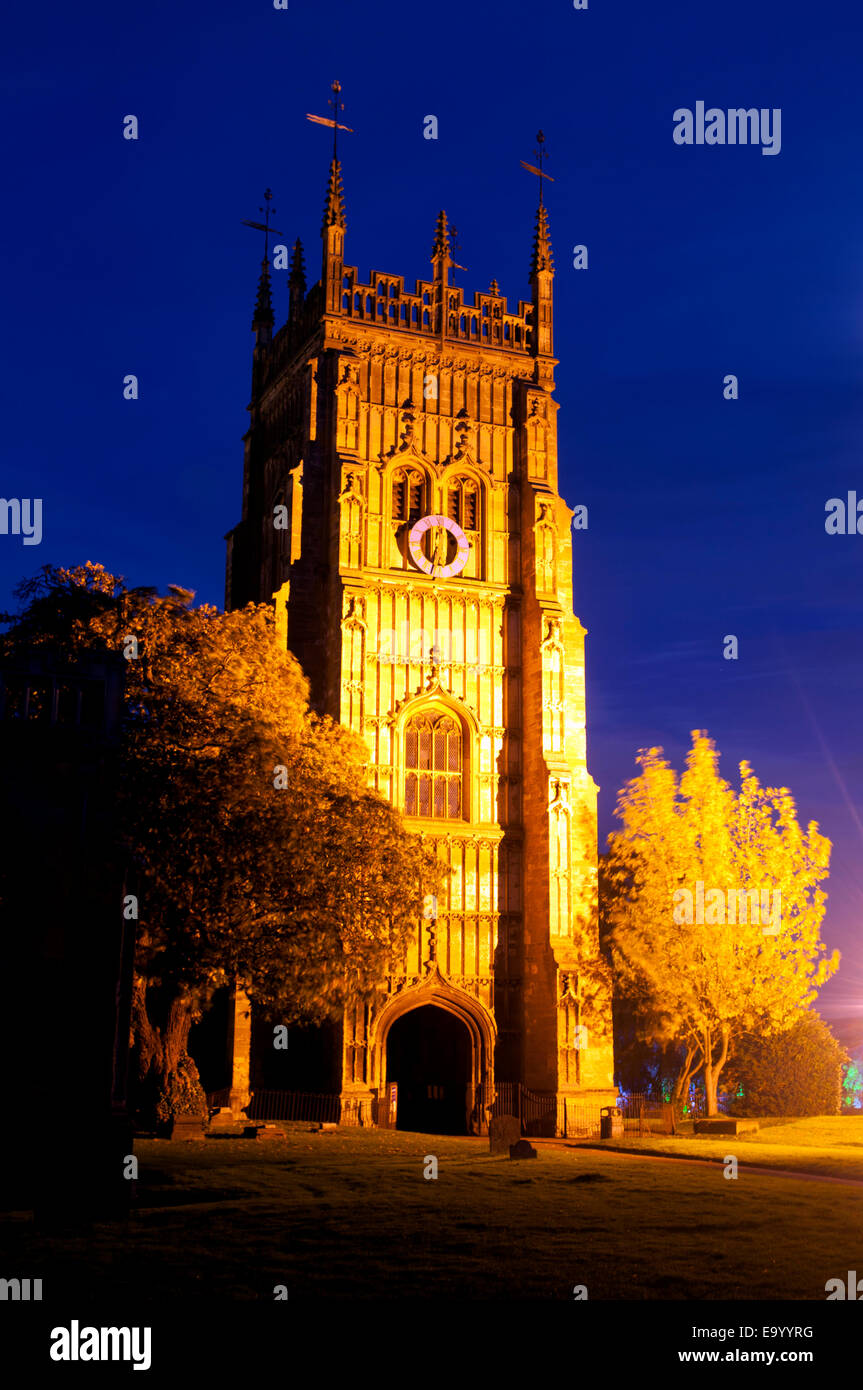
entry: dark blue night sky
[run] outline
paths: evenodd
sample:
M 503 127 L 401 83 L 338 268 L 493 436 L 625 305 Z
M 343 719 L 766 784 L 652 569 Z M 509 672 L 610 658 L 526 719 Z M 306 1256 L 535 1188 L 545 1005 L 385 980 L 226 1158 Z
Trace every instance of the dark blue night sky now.
M 1 86 L 5 143 L 3 497 L 42 497 L 45 533 L 38 548 L 0 535 L 0 606 L 10 606 L 13 583 L 43 564 L 97 560 L 136 583 L 178 583 L 221 605 L 225 532 L 238 520 L 260 238 L 240 222 L 257 218 L 264 187 L 273 186 L 277 228 L 304 243 L 310 284 L 320 273 L 320 224 L 331 139 L 304 114 L 325 111 L 331 80 L 341 79 L 350 134 L 343 143 L 348 264 L 428 277 L 435 218 L 442 207 L 459 229 L 459 284 L 484 291 L 494 276 L 512 306 L 527 294 L 537 181 L 521 169 L 543 127 L 554 181 L 547 194 L 556 262 L 555 316 L 562 494 L 589 507 L 589 531 L 575 535 L 576 610 L 588 629 L 588 763 L 601 788 L 601 839 L 638 747 L 660 744 L 679 767 L 695 727 L 716 738 L 729 780 L 746 757 L 764 782 L 792 788 L 803 820 L 814 818 L 835 844 L 824 937 L 843 951 L 843 967 L 820 1001 L 827 1015 L 863 1015 L 863 770 L 861 596 L 863 535 L 826 535 L 825 501 L 863 488 L 863 206 L 861 86 L 863 15 L 854 0 L 733 0 L 723 5 L 594 0 L 581 12 L 568 0 L 447 6 L 295 0 L 278 12 L 269 0 L 19 7 L 6 22 Z M 771 157 L 757 147 L 674 144 L 673 111 L 707 107 L 781 109 L 781 152 Z M 287 313 L 286 275 L 275 274 L 277 322 Z M 140 377 L 140 400 L 123 401 L 125 374 Z M 723 660 L 723 636 L 739 636 L 739 661 Z M 723 400 L 725 374 L 739 376 L 740 400 Z M 122 139 L 123 116 L 139 118 L 139 141 Z M 589 269 L 573 269 L 573 245 L 588 245 Z M 439 140 L 423 139 L 425 115 L 438 116 Z

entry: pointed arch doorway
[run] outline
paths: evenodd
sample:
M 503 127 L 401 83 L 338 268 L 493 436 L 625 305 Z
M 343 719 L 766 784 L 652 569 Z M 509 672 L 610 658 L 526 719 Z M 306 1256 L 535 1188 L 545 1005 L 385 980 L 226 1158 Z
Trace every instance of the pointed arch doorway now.
M 386 1071 L 389 1085 L 397 1084 L 398 1096 L 396 1125 L 399 1129 L 432 1134 L 467 1134 L 473 1105 L 472 1041 L 468 1028 L 456 1015 L 434 1004 L 426 1004 L 410 1010 L 395 1021 L 388 1032 L 386 1047 Z
M 493 1060 L 497 1032 L 493 1016 L 475 996 L 452 986 L 435 967 L 431 977 L 420 986 L 404 991 L 391 1000 L 377 1020 L 370 1040 L 375 1084 L 378 1096 L 389 1096 L 394 1085 L 399 1091 L 395 1127 L 428 1133 L 459 1134 L 486 1132 L 486 1101 L 493 1091 Z

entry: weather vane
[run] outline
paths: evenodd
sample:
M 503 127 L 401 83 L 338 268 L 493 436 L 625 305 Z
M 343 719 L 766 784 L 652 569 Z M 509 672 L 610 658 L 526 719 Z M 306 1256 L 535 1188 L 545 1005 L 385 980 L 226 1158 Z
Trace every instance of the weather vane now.
M 339 129 L 343 130 L 349 133 L 354 133 L 352 129 L 338 121 L 339 112 L 344 110 L 344 103 L 340 101 L 341 85 L 336 79 L 332 84 L 333 97 L 329 99 L 327 104 L 334 109 L 334 119 L 307 113 L 306 118 L 315 123 L 333 128 L 333 159 L 337 160 L 337 133 Z
M 276 209 L 269 207 L 273 195 L 271 189 L 267 188 L 264 193 L 265 201 L 265 207 L 260 207 L 259 211 L 265 214 L 265 223 L 260 223 L 243 219 L 241 224 L 264 232 L 265 240 L 264 261 L 268 261 L 268 241 L 271 230 L 275 235 L 284 236 L 275 227 L 271 227 L 269 221 L 271 213 L 275 213 Z
M 536 136 L 538 147 L 534 153 L 537 160 L 538 168 L 520 160 L 522 167 L 539 176 L 540 186 L 539 201 L 541 207 L 543 203 L 543 180 L 554 181 L 552 177 L 544 171 L 544 161 L 548 158 L 548 153 L 544 148 L 545 138 L 541 129 Z
M 450 239 L 450 249 L 453 252 L 459 249 L 459 234 L 456 226 L 450 225 L 449 229 Z M 467 272 L 467 267 L 458 263 L 451 254 L 448 259 L 450 267 Z M 453 280 L 453 288 L 455 283 Z

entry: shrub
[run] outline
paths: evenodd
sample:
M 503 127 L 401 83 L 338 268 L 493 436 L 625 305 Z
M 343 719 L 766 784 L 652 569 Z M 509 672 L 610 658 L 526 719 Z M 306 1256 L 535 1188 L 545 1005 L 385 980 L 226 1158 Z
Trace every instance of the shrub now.
M 735 1093 L 729 1108 L 729 1113 L 740 1116 L 806 1116 L 838 1114 L 841 1106 L 843 1068 L 848 1060 L 847 1054 L 822 1018 L 813 1011 L 807 1011 L 786 1031 L 771 1037 L 743 1036 L 736 1045 L 734 1055 L 728 1065 L 728 1078 Z

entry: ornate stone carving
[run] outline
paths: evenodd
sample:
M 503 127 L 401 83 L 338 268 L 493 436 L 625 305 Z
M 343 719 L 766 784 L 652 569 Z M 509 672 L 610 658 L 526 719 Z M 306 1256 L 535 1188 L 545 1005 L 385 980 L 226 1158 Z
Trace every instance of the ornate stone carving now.
M 348 361 L 343 361 L 342 366 L 342 372 L 339 381 L 339 386 L 347 384 L 359 387 L 359 368 L 358 364 Z
M 366 598 L 364 594 L 349 593 L 344 595 L 343 602 L 343 617 L 342 621 L 344 626 L 357 625 L 366 628 Z
M 570 795 L 570 787 L 569 783 L 560 779 L 556 779 L 551 782 L 550 794 L 551 798 L 548 808 L 549 812 L 561 810 L 567 813 L 571 812 Z

